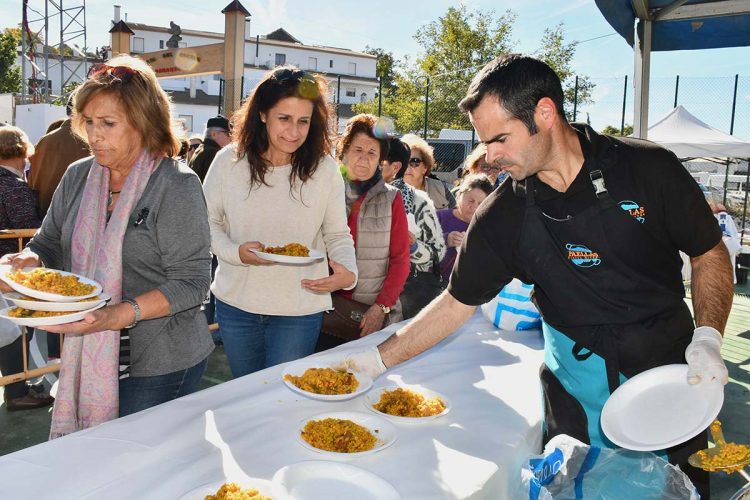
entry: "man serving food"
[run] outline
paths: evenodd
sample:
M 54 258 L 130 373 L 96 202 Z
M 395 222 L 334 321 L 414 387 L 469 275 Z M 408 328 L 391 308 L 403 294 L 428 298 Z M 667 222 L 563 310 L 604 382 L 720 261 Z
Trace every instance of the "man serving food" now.
M 689 383 L 727 383 L 727 371 L 720 354 L 723 332 L 732 302 L 732 271 L 719 228 L 696 183 L 671 152 L 644 140 L 602 136 L 586 125 L 569 124 L 564 115 L 561 82 L 549 65 L 529 57 L 510 55 L 491 61 L 475 76 L 461 105 L 487 148 L 486 161 L 500 165 L 510 176 L 488 197 L 475 214 L 462 245 L 448 288 L 410 323 L 377 347 L 349 355 L 345 364 L 377 376 L 393 365 L 406 361 L 446 338 L 473 314 L 477 305 L 487 302 L 515 277 L 534 285 L 534 297 L 544 321 L 545 361 L 540 374 L 544 400 L 544 442 L 561 433 L 595 446 L 615 447 L 603 434 L 599 422 L 603 403 L 622 382 L 650 368 L 687 361 Z M 687 465 L 687 456 L 707 445 L 705 433 L 663 452 L 689 475 L 704 499 L 708 497 L 708 474 Z M 695 324 L 684 299 L 679 250 L 690 256 L 693 271 L 692 290 Z

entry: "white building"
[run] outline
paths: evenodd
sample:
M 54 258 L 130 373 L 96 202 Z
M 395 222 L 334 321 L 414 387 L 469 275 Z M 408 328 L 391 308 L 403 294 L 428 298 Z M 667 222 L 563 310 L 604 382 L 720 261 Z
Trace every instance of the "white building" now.
M 343 130 L 343 123 L 354 114 L 351 108 L 352 104 L 373 99 L 378 92 L 378 81 L 376 75 L 376 56 L 347 49 L 314 45 L 305 45 L 282 28 L 265 35 L 250 36 L 248 21 L 246 25 L 245 59 L 243 96 L 247 96 L 268 70 L 278 65 L 291 64 L 303 69 L 323 75 L 328 79 L 331 91 L 331 102 L 338 103 L 339 130 Z M 222 75 L 205 75 L 188 78 L 161 78 L 160 82 L 163 88 L 172 95 L 176 118 L 183 121 L 187 134 L 202 134 L 207 120 L 218 113 Z M 132 22 L 126 22 L 134 34 L 131 38 L 131 53 L 134 55 L 166 49 L 166 41 L 171 37 L 168 28 Z M 182 29 L 180 47 L 188 47 L 220 43 L 224 41 L 224 33 Z M 71 81 L 83 81 L 87 69 L 95 60 L 91 60 L 84 64 L 80 57 L 66 58 L 66 77 Z M 51 94 L 59 96 L 62 92 L 62 71 L 56 67 L 46 78 Z M 19 56 L 18 64 L 26 64 L 27 79 L 32 75 L 32 64 Z M 45 77 L 36 70 L 36 78 L 42 85 Z M 37 58 L 37 68 L 42 64 Z M 117 10 L 114 17 L 120 17 Z
M 321 74 L 329 80 L 332 102 L 338 102 L 339 128 L 353 114 L 350 105 L 375 98 L 378 88 L 378 81 L 376 75 L 376 56 L 347 49 L 304 44 L 280 28 L 266 35 L 246 36 L 243 96 L 247 95 L 269 69 L 285 64 L 292 64 L 302 69 Z M 160 79 L 163 88 L 171 93 L 178 118 L 184 120 L 187 133 L 201 133 L 208 118 L 216 115 L 219 108 L 219 102 L 221 75 L 206 75 L 186 78 L 164 78 Z M 171 35 L 167 27 L 160 27 L 131 22 L 126 23 L 134 33 L 131 39 L 133 54 L 152 52 L 165 49 L 167 41 Z M 220 33 L 182 29 L 180 47 L 188 47 L 221 43 L 224 36 Z

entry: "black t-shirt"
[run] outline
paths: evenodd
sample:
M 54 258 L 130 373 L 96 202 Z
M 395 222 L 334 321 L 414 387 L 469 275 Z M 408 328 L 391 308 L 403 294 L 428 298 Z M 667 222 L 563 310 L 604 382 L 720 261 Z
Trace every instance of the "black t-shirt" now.
M 604 171 L 606 186 L 612 198 L 633 217 L 642 217 L 644 229 L 663 241 L 673 255 L 667 256 L 670 265 L 650 265 L 648 260 L 638 259 L 639 271 L 655 276 L 677 292 L 682 290 L 679 249 L 690 256 L 700 256 L 720 242 L 722 233 L 699 187 L 673 153 L 650 142 L 636 139 L 616 139 L 596 134 L 590 127 L 575 125 L 586 162 L 596 162 L 601 152 L 611 148 L 612 140 L 617 142 L 616 162 Z M 452 274 L 448 290 L 459 301 L 468 305 L 479 305 L 491 300 L 514 276 L 530 284 L 519 246 L 526 201 L 522 189 L 515 188 L 512 180 L 508 178 L 487 198 L 477 211 L 469 227 Z M 598 201 L 586 167 L 582 167 L 567 191 L 560 193 L 536 178 L 535 202 L 546 215 L 559 219 L 572 218 Z M 607 236 L 613 248 L 622 249 L 620 253 L 626 263 L 628 253 L 637 254 L 638 250 L 623 236 L 612 230 Z

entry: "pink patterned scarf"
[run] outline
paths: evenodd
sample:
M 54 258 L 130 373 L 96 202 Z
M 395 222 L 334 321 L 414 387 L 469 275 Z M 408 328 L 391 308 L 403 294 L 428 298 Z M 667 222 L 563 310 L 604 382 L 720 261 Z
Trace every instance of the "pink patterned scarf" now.
M 103 291 L 110 295 L 112 305 L 122 301 L 122 252 L 123 240 L 130 216 L 159 162 L 144 151 L 130 170 L 116 206 L 107 224 L 106 218 L 109 190 L 110 171 L 94 161 L 88 175 L 72 236 L 71 246 L 72 272 L 92 278 L 103 286 Z M 119 331 L 104 331 L 83 335 L 67 335 L 64 339 L 58 387 L 52 418 L 50 437 L 52 439 L 117 418 L 119 410 Z

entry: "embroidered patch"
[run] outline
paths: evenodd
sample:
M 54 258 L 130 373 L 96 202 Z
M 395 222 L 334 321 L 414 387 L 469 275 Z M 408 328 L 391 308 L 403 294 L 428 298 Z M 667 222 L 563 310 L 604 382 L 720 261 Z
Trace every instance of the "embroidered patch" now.
M 602 262 L 598 253 L 581 244 L 567 243 L 566 248 L 568 251 L 568 259 L 577 266 L 586 268 L 590 267 L 597 266 Z
M 646 211 L 645 207 L 640 206 L 638 203 L 630 200 L 624 200 L 619 202 L 619 206 L 625 211 L 627 212 L 640 223 L 645 222 L 646 215 Z

